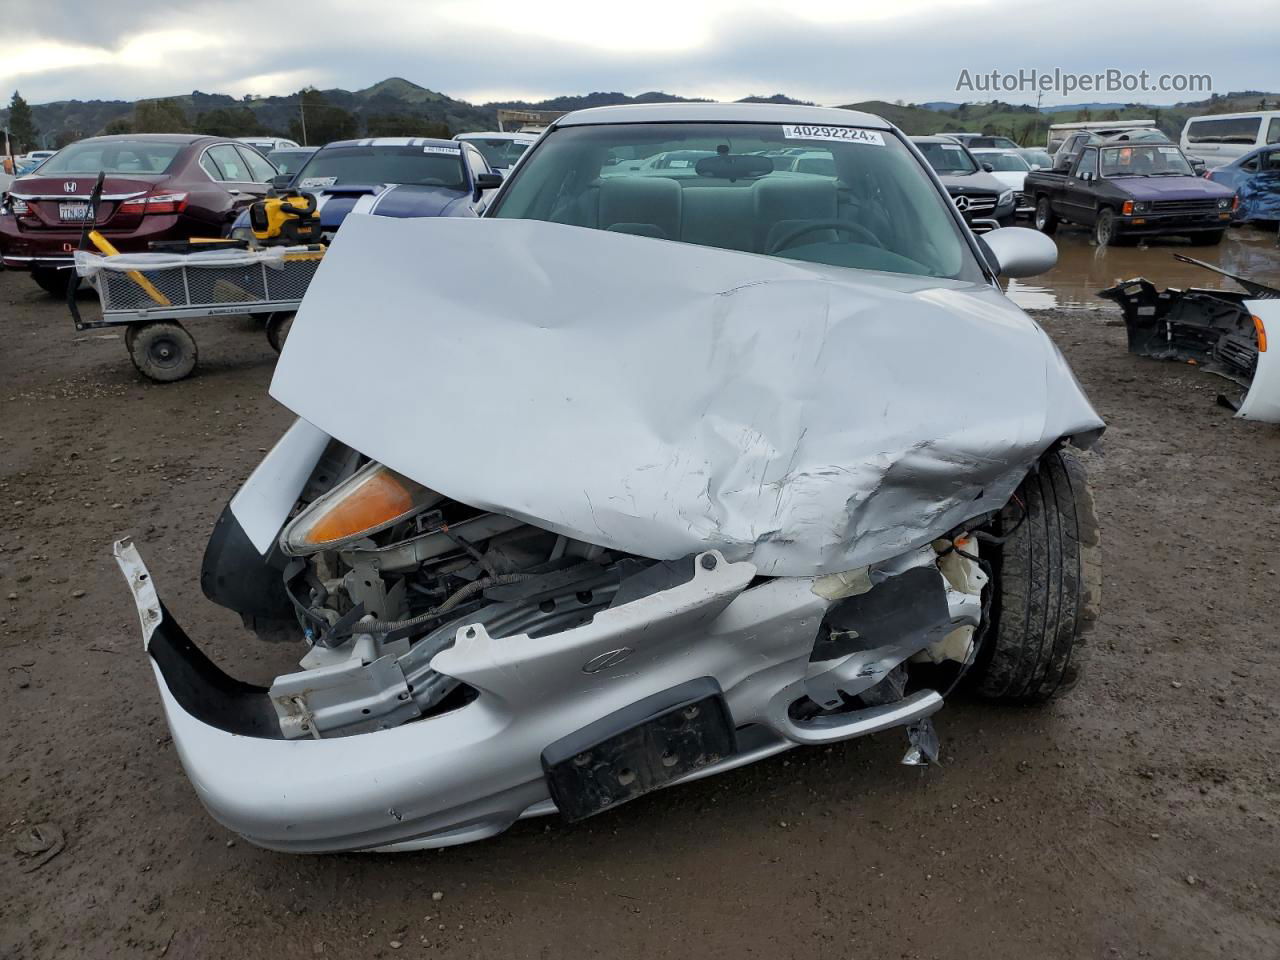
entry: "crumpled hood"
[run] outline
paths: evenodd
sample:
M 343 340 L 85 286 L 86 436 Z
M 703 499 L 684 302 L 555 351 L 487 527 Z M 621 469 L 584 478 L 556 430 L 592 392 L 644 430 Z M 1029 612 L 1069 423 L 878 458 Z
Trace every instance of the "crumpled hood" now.
M 857 271 L 536 221 L 471 219 L 396 220 L 352 214 L 324 259 L 300 309 L 271 385 L 272 396 L 332 436 L 452 498 L 596 544 L 667 560 L 713 547 L 755 563 L 763 574 L 799 576 L 846 570 L 895 555 L 1005 501 L 1037 456 L 1063 435 L 1094 436 L 1103 426 L 1045 333 L 997 291 L 983 285 Z
M 1240 207 L 1237 213 L 1237 220 L 1280 220 L 1280 171 L 1263 171 L 1254 174 L 1244 181 L 1239 189 Z

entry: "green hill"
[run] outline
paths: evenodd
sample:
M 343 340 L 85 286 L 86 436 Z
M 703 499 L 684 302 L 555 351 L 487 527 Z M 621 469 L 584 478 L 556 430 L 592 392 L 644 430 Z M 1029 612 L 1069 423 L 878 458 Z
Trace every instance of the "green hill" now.
M 1244 91 L 1171 106 L 1095 104 L 1056 105 L 1039 115 L 1034 107 L 999 102 L 924 105 L 874 100 L 844 105 L 884 117 L 912 135 L 965 131 L 1005 135 L 1027 145 L 1043 145 L 1049 123 L 1094 120 L 1153 118 L 1164 132 L 1175 138 L 1190 115 L 1274 108 L 1280 103 L 1280 94 Z M 350 118 L 344 129 L 413 131 L 429 129 L 437 134 L 443 124 L 451 133 L 495 129 L 497 108 L 566 111 L 596 106 L 632 103 L 692 102 L 696 100 L 654 90 L 633 96 L 615 91 L 562 96 L 538 102 L 516 101 L 472 104 L 394 76 L 360 90 L 329 89 L 319 93 L 335 113 Z M 287 136 L 299 117 L 299 95 L 236 98 L 228 95 L 195 91 L 167 98 L 177 109 L 167 112 L 178 126 L 224 134 L 267 133 Z M 125 129 L 139 101 L 70 100 L 32 106 L 34 122 L 52 143 L 63 143 L 115 129 Z M 769 96 L 748 96 L 739 102 L 804 103 L 780 93 Z M 0 110 L 0 123 L 7 121 L 7 110 Z

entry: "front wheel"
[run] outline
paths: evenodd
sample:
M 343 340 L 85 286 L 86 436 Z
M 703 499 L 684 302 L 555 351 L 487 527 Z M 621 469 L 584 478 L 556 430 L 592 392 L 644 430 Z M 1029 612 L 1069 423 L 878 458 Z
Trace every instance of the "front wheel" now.
M 1026 704 L 1042 703 L 1070 689 L 1079 680 L 1086 650 L 1085 637 L 1098 618 L 1101 590 L 1101 554 L 1098 525 L 1091 488 L 1083 465 L 1072 453 L 1061 449 L 1047 454 L 1024 480 L 1001 513 L 996 527 L 1005 540 L 995 549 L 990 617 L 975 669 L 978 692 L 995 700 Z
M 157 321 L 137 325 L 130 328 L 131 338 L 127 343 L 132 360 L 137 370 L 148 378 L 158 382 L 172 382 L 185 378 L 194 370 L 198 357 L 196 343 L 189 333 L 176 321 Z
M 1105 208 L 1098 212 L 1094 227 L 1094 237 L 1097 247 L 1105 247 L 1113 244 L 1116 239 L 1115 215 L 1113 210 Z
M 1037 201 L 1034 217 L 1034 223 L 1037 230 L 1047 235 L 1055 234 L 1058 224 L 1058 219 L 1051 209 L 1051 204 L 1048 197 L 1040 197 Z

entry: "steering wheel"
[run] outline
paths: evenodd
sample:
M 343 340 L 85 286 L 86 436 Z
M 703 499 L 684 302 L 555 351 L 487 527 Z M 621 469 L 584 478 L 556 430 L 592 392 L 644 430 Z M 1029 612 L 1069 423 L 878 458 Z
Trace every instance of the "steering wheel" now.
M 822 230 L 845 231 L 852 235 L 865 239 L 875 246 L 884 249 L 883 243 L 869 230 L 863 226 L 854 222 L 839 220 L 820 220 L 801 224 L 787 231 L 773 243 L 767 253 L 775 254 L 794 245 L 795 241 L 801 237 Z

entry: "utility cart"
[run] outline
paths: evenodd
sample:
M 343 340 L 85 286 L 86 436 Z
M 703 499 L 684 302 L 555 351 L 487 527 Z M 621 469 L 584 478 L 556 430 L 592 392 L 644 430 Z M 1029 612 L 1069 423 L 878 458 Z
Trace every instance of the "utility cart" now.
M 240 240 L 194 240 L 154 245 L 152 252 L 121 254 L 94 228 L 101 178 L 93 193 L 80 246 L 75 255 L 75 272 L 68 290 L 68 306 L 78 331 L 124 326 L 124 341 L 134 365 L 142 375 L 159 382 L 172 382 L 189 376 L 196 366 L 199 349 L 183 322 L 198 319 L 250 316 L 263 318 L 268 342 L 278 352 L 282 347 L 294 315 L 325 252 L 323 243 L 251 248 Z M 82 315 L 76 293 L 83 280 L 98 293 L 101 309 L 97 318 Z

